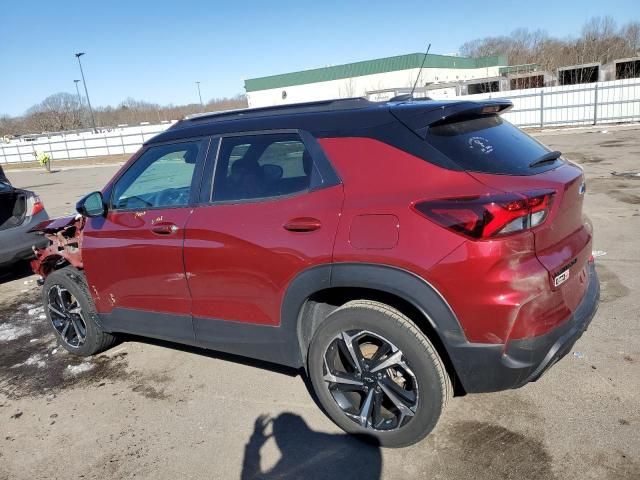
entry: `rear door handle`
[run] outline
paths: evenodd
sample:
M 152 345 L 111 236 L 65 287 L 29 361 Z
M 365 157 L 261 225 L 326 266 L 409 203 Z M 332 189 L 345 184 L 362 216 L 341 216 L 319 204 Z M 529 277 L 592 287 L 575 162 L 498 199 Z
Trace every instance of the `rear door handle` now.
M 318 219 L 310 217 L 298 217 L 290 220 L 283 225 L 284 229 L 294 232 L 308 232 L 317 230 L 321 227 L 321 223 Z
M 178 229 L 178 227 L 174 224 L 158 224 L 160 225 L 156 225 L 151 228 L 152 232 L 153 232 L 160 235 L 169 235 L 175 233 Z

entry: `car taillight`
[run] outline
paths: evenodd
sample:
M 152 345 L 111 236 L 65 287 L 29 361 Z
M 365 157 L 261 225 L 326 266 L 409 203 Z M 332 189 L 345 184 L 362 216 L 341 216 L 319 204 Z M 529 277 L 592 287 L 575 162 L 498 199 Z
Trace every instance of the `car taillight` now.
M 37 195 L 33 197 L 33 204 L 31 214 L 31 216 L 34 216 L 43 210 L 44 210 L 44 206 L 39 196 L 37 196 Z
M 417 202 L 414 207 L 417 212 L 447 228 L 474 239 L 482 239 L 515 233 L 538 226 L 545 221 L 549 213 L 555 192 L 551 190 L 540 190 L 521 193 L 511 193 L 482 196 L 452 198 Z

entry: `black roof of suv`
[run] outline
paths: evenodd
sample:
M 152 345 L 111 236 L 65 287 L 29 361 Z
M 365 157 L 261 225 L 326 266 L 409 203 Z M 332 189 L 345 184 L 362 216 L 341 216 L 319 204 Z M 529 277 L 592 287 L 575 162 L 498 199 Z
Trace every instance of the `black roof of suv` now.
M 305 103 L 199 114 L 187 118 L 178 122 L 167 130 L 149 140 L 147 144 L 178 140 L 183 138 L 239 132 L 287 129 L 302 129 L 313 133 L 317 136 L 347 136 L 351 135 L 370 136 L 364 133 L 377 127 L 400 123 L 419 135 L 419 129 L 429 124 L 460 113 L 483 108 L 497 108 L 496 112 L 506 110 L 512 106 L 511 102 L 504 100 L 490 100 L 477 102 L 454 100 L 442 100 L 420 99 L 404 101 L 373 102 L 363 98 L 349 98 Z

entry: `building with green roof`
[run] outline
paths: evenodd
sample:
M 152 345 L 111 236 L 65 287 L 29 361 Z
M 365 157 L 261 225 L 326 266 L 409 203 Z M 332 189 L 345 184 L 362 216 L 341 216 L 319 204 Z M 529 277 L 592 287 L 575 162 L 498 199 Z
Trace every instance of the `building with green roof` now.
M 507 66 L 507 57 L 495 56 L 476 58 L 431 54 L 426 57 L 421 52 L 403 55 L 376 59 L 255 78 L 245 80 L 245 87 L 250 108 L 254 107 L 358 96 L 365 96 L 370 92 L 392 89 L 411 87 L 416 80 L 421 65 L 424 60 L 424 68 L 420 74 L 418 82 L 419 87 L 441 82 L 458 82 L 500 75 L 500 69 Z

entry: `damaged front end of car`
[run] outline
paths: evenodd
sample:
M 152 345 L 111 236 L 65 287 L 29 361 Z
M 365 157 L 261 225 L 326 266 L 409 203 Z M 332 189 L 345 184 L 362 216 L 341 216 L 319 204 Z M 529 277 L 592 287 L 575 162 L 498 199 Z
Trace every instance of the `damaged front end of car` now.
M 36 225 L 31 231 L 40 233 L 49 239 L 49 245 L 44 248 L 34 248 L 35 259 L 31 261 L 31 267 L 33 271 L 41 276 L 40 282 L 53 271 L 66 265 L 70 265 L 81 269 L 83 266 L 81 250 L 82 240 L 82 232 L 86 219 L 80 215 L 76 215 L 46 221 Z

